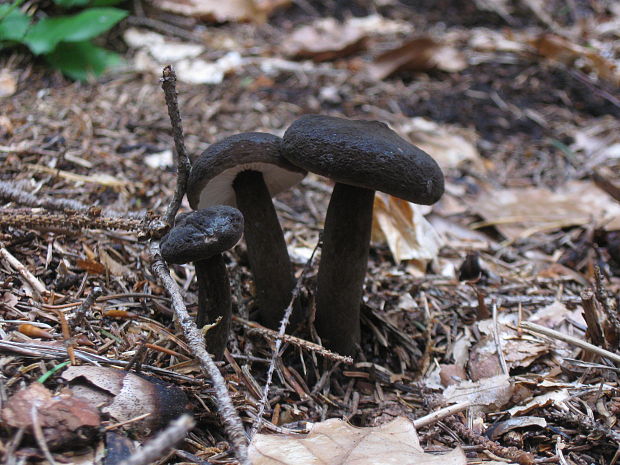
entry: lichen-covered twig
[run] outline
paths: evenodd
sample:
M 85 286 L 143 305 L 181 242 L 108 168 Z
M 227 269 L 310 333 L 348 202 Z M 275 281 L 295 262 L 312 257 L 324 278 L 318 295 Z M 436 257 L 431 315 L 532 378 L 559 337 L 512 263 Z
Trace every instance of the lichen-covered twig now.
M 26 209 L 0 209 L 0 225 L 41 230 L 53 230 L 58 229 L 74 231 L 81 231 L 85 229 L 118 230 L 139 232 L 150 235 L 159 231 L 161 227 L 159 219 L 152 217 L 146 217 L 142 219 L 117 217 L 109 217 L 93 214 L 73 212 L 57 213 L 27 211 Z
M 189 314 L 183 300 L 179 286 L 172 278 L 166 264 L 161 256 L 158 241 L 152 241 L 150 247 L 152 262 L 151 268 L 170 295 L 172 300 L 172 306 L 178 322 L 182 329 L 186 340 L 192 352 L 198 359 L 202 372 L 211 379 L 217 400 L 217 407 L 225 429 L 231 441 L 238 460 L 243 465 L 251 465 L 248 460 L 247 441 L 242 423 L 235 409 L 227 389 L 225 381 L 206 349 L 204 337 Z
M 35 195 L 20 189 L 11 182 L 4 181 L 0 181 L 0 199 L 16 203 L 16 204 L 30 207 L 41 208 L 54 211 L 73 212 L 85 213 L 92 210 L 92 207 L 72 199 L 56 198 L 48 197 L 40 194 Z M 143 219 L 147 216 L 147 212 L 143 211 L 137 212 L 119 212 L 115 210 L 107 208 L 102 208 L 100 213 L 104 216 L 119 218 L 131 218 L 135 220 Z
M 186 191 L 187 181 L 191 165 L 184 142 L 184 138 L 181 118 L 177 100 L 176 83 L 176 74 L 170 65 L 163 68 L 162 85 L 172 127 L 176 151 L 177 177 L 177 181 L 174 196 L 168 207 L 164 216 L 164 222 L 169 226 L 173 225 L 175 216 L 180 207 L 184 195 Z
M 353 364 L 353 358 L 349 356 L 344 356 L 333 352 L 318 344 L 287 334 L 280 335 L 280 333 L 265 327 L 255 322 L 249 321 L 233 315 L 233 320 L 255 331 L 259 334 L 267 338 L 274 340 L 281 338 L 283 342 L 285 342 L 311 352 L 314 352 L 323 357 L 331 360 L 335 362 L 341 362 L 345 364 Z
M 468 428 L 460 422 L 457 416 L 453 416 L 445 419 L 444 421 L 449 427 L 455 431 L 457 435 L 476 445 L 480 445 L 487 449 L 492 453 L 500 457 L 505 458 L 523 465 L 533 465 L 535 462 L 535 458 L 532 454 L 514 447 L 505 447 Z

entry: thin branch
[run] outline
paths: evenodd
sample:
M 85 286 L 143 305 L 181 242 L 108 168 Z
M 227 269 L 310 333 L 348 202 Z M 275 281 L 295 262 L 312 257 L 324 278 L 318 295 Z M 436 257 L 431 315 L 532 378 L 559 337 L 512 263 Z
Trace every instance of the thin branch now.
M 198 360 L 203 374 L 211 379 L 217 400 L 217 407 L 225 429 L 231 441 L 238 460 L 243 465 L 250 465 L 247 448 L 247 439 L 240 419 L 229 395 L 225 381 L 206 349 L 204 337 L 198 329 L 193 318 L 191 318 L 183 301 L 180 288 L 171 276 L 167 266 L 161 256 L 158 241 L 151 241 L 150 248 L 152 263 L 151 268 L 170 295 L 172 300 L 172 306 L 178 322 L 182 329 L 188 345 Z
M 529 322 L 522 322 L 519 328 L 535 333 L 541 334 L 551 338 L 563 341 L 578 347 L 584 350 L 601 356 L 609 359 L 616 363 L 620 363 L 620 355 L 611 352 L 584 341 L 545 327 Z
M 158 461 L 170 449 L 183 439 L 188 432 L 195 426 L 195 422 L 190 416 L 185 414 L 170 423 L 167 428 L 160 432 L 156 437 L 149 441 L 134 453 L 127 459 L 121 462 L 120 465 L 146 465 Z
M 29 211 L 25 209 L 0 209 L 0 225 L 41 230 L 54 230 L 58 229 L 80 231 L 87 229 L 115 230 L 132 231 L 150 234 L 158 232 L 161 228 L 160 221 L 156 218 L 144 217 L 144 219 L 102 216 L 95 214 L 76 212 L 53 213 Z
M 164 223 L 170 226 L 174 223 L 174 218 L 180 207 L 182 199 L 185 194 L 191 165 L 184 142 L 184 138 L 181 118 L 178 104 L 176 88 L 176 74 L 170 65 L 163 68 L 163 76 L 161 80 L 172 128 L 176 151 L 175 155 L 177 167 L 177 181 L 174 196 L 167 209 L 164 218 Z
M 303 279 L 308 270 L 309 270 L 316 252 L 321 244 L 320 239 L 312 252 L 312 253 L 305 265 L 293 291 L 289 304 L 285 311 L 281 321 L 278 334 L 275 341 L 275 346 L 273 350 L 265 384 L 257 416 L 251 431 L 250 437 L 253 438 L 260 428 L 263 421 L 263 417 L 268 399 L 269 390 L 274 372 L 277 359 L 279 355 L 280 349 L 290 317 L 292 313 L 294 304 L 300 293 L 302 285 Z
M 281 335 L 277 332 L 271 329 L 264 327 L 258 323 L 246 320 L 237 316 L 233 316 L 233 320 L 255 331 L 266 338 L 274 340 L 280 338 L 285 342 L 294 345 L 310 352 L 314 352 L 323 357 L 331 360 L 335 362 L 341 362 L 349 365 L 353 363 L 353 358 L 349 356 L 344 356 L 331 351 L 320 345 L 288 334 Z

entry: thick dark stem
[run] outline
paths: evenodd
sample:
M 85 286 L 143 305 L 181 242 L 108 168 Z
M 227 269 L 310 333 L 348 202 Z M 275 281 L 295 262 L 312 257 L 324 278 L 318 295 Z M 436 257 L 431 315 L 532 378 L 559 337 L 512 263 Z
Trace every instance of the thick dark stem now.
M 245 171 L 238 174 L 233 184 L 236 195 L 237 207 L 243 214 L 245 227 L 244 232 L 250 265 L 254 278 L 256 288 L 260 319 L 263 324 L 272 329 L 277 329 L 284 313 L 291 299 L 294 280 L 290 261 L 283 234 L 268 190 L 264 182 L 262 173 L 255 171 Z M 290 320 L 292 324 L 299 323 L 301 316 L 298 307 L 293 313 Z
M 196 324 L 200 330 L 206 324 L 212 324 L 221 316 L 220 322 L 208 331 L 205 338 L 207 350 L 213 355 L 215 360 L 222 360 L 230 330 L 232 314 L 230 283 L 226 267 L 222 255 L 218 254 L 208 259 L 195 262 L 196 275 L 198 286 L 198 308 Z
M 321 258 L 317 279 L 316 314 L 315 327 L 325 347 L 344 355 L 352 355 L 360 339 L 360 308 L 364 278 L 366 273 L 372 222 L 374 191 L 337 183 L 334 188 L 326 215 Z

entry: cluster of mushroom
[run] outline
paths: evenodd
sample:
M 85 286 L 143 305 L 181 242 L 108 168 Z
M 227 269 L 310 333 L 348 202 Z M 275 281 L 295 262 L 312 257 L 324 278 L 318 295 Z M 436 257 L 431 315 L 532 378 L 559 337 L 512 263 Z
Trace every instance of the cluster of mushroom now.
M 315 326 L 324 346 L 343 354 L 352 354 L 360 340 L 360 306 L 369 250 L 374 192 L 378 190 L 418 204 L 433 204 L 443 194 L 443 175 L 438 165 L 428 154 L 401 138 L 383 122 L 354 120 L 318 115 L 306 115 L 294 122 L 281 138 L 265 133 L 247 133 L 231 136 L 210 146 L 193 164 L 188 183 L 188 199 L 195 212 L 181 216 L 174 227 L 161 241 L 162 256 L 170 263 L 195 262 L 199 291 L 198 325 L 220 321 L 206 336 L 207 348 L 218 358 L 222 357 L 230 325 L 231 311 L 229 283 L 221 253 L 245 235 L 250 265 L 254 279 L 260 321 L 267 326 L 276 328 L 290 300 L 294 284 L 292 268 L 283 235 L 271 197 L 301 180 L 308 170 L 336 181 L 325 220 L 322 251 L 317 280 Z M 303 321 L 302 309 L 296 308 L 292 315 L 293 322 Z

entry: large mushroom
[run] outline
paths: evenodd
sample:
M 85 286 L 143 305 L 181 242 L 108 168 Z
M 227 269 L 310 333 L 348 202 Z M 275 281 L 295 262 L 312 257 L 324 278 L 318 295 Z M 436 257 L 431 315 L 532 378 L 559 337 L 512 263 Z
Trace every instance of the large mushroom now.
M 350 120 L 328 116 L 306 115 L 295 121 L 286 131 L 283 138 L 283 155 L 295 165 L 336 181 L 327 211 L 323 235 L 323 246 L 317 280 L 316 311 L 315 327 L 324 344 L 339 353 L 352 354 L 361 337 L 359 315 L 364 277 L 366 272 L 371 231 L 374 194 L 376 190 L 419 204 L 432 204 L 440 198 L 444 189 L 443 175 L 438 165 L 429 155 L 401 138 L 384 123 L 373 121 Z
M 241 211 L 245 219 L 245 237 L 250 265 L 254 279 L 260 321 L 270 328 L 277 328 L 285 310 L 290 302 L 294 285 L 293 272 L 282 230 L 271 197 L 299 182 L 305 176 L 306 171 L 291 164 L 281 156 L 281 138 L 267 133 L 251 132 L 230 136 L 213 144 L 203 152 L 193 165 L 188 181 L 187 194 L 191 207 L 197 209 L 219 204 L 235 206 Z M 298 307 L 291 316 L 291 323 L 297 323 L 302 319 Z
M 237 209 L 227 206 L 217 206 L 178 216 L 174 227 L 161 239 L 160 247 L 163 258 L 170 264 L 194 263 L 198 288 L 198 309 L 196 323 L 199 328 L 217 322 L 216 326 L 209 329 L 206 335 L 207 350 L 214 355 L 215 360 L 222 360 L 231 325 L 232 311 L 230 283 L 222 253 L 237 244 L 243 233 L 244 218 Z

